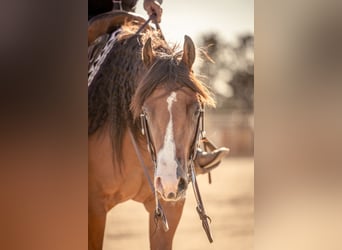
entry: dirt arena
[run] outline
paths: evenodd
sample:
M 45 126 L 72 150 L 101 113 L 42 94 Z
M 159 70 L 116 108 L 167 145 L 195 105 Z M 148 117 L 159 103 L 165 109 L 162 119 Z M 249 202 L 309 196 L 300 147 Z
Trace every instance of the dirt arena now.
M 214 249 L 249 250 L 253 249 L 254 219 L 254 162 L 253 158 L 227 158 L 212 174 L 213 183 L 209 186 L 206 175 L 197 177 L 203 200 L 207 213 L 212 218 L 211 229 L 214 240 L 212 244 L 209 243 L 195 209 L 196 205 L 191 185 L 187 194 L 187 199 L 184 210 L 183 215 L 175 236 L 173 249 L 178 250 L 201 250 Z M 116 207 L 108 214 L 104 244 L 104 250 L 120 250 L 124 249 L 135 250 L 140 250 L 149 249 L 148 236 L 148 215 L 142 204 L 130 201 Z

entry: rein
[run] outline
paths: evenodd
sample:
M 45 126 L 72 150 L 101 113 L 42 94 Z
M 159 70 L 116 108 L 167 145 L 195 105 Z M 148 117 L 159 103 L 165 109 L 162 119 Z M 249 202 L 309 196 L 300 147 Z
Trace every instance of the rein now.
M 140 152 L 138 146 L 134 137 L 130 129 L 129 131 L 131 140 L 135 150 L 141 166 L 148 181 L 150 187 L 155 196 L 156 202 L 156 207 L 154 216 L 156 220 L 161 219 L 163 223 L 163 228 L 166 233 L 169 229 L 168 222 L 166 217 L 164 213 L 161 205 L 158 199 L 157 198 L 156 191 L 155 191 L 153 183 L 147 169 L 146 165 Z
M 157 14 L 153 13 L 140 28 L 136 31 L 135 35 L 137 35 L 141 33 L 141 31 L 143 31 L 148 25 L 150 21 L 155 20 L 156 20 L 156 15 Z M 165 40 L 165 38 L 161 30 L 160 26 L 156 21 L 155 23 L 156 29 L 159 31 L 161 39 L 164 40 Z
M 141 166 L 148 181 L 151 190 L 155 197 L 156 205 L 154 216 L 156 221 L 161 219 L 164 231 L 167 232 L 169 228 L 168 222 L 162 207 L 150 176 L 149 175 L 146 165 L 142 157 L 139 149 L 131 130 L 129 130 L 131 140 L 135 150 Z M 144 136 L 146 132 L 147 147 L 154 165 L 155 171 L 157 167 L 156 154 L 155 148 L 151 139 L 151 135 L 148 126 L 146 117 L 143 112 L 140 116 L 142 130 L 141 131 Z M 139 35 L 144 29 L 148 26 L 149 22 L 156 19 L 156 15 L 152 14 L 140 28 L 136 31 L 135 36 Z M 159 31 L 161 39 L 165 40 L 159 25 L 157 22 L 155 22 L 156 28 Z
M 196 174 L 195 170 L 194 163 L 197 153 L 197 149 L 200 139 L 201 137 L 201 139 L 205 138 L 204 121 L 204 107 L 205 106 L 201 105 L 201 108 L 197 123 L 197 125 L 194 140 L 192 144 L 192 149 L 193 151 L 191 157 L 190 155 L 189 176 L 192 183 L 194 194 L 197 204 L 196 210 L 202 222 L 202 226 L 205 232 L 210 243 L 214 242 L 213 241 L 208 221 L 209 220 L 211 224 L 211 220 L 209 216 L 207 216 L 205 210 L 201 196 L 197 182 Z
M 193 190 L 197 205 L 196 210 L 202 222 L 202 226 L 205 232 L 210 243 L 214 242 L 213 241 L 208 221 L 212 222 L 211 221 L 210 217 L 206 215 L 203 203 L 197 182 L 195 169 L 194 164 L 194 160 L 195 160 L 200 139 L 206 139 L 204 127 L 204 108 L 201 104 L 201 109 L 198 118 L 195 133 L 194 139 L 191 146 L 191 154 L 189 158 L 188 175 L 189 179 L 192 183 Z M 129 130 L 130 135 L 132 143 L 134 147 L 141 166 L 147 179 L 152 192 L 154 194 L 156 202 L 155 215 L 154 215 L 156 220 L 161 219 L 162 221 L 164 231 L 167 232 L 169 229 L 168 222 L 162 207 L 159 201 L 157 194 L 150 176 L 149 175 L 147 168 L 141 155 L 141 153 L 131 130 Z M 154 165 L 155 172 L 157 168 L 157 158 L 155 149 L 145 113 L 143 111 L 140 116 L 141 124 L 141 130 L 142 134 L 146 136 L 147 147 Z M 151 15 L 147 21 L 137 30 L 136 35 L 146 28 L 146 27 L 150 21 L 156 18 L 156 15 Z M 161 38 L 165 40 L 160 28 L 156 21 L 156 28 L 160 33 Z

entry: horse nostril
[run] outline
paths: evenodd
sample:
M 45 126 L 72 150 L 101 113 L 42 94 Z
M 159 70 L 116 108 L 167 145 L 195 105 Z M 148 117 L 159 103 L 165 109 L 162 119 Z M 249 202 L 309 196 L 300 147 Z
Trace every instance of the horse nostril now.
M 180 178 L 178 185 L 178 190 L 181 191 L 185 190 L 187 187 L 187 183 L 185 179 L 184 178 Z

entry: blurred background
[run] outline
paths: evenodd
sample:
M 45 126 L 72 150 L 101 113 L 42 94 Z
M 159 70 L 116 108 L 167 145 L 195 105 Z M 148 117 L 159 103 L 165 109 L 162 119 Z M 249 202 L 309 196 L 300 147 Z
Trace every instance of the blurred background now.
M 161 27 L 166 38 L 170 43 L 177 43 L 182 46 L 185 33 L 190 36 L 194 41 L 199 53 L 195 66 L 195 71 L 214 93 L 217 104 L 216 109 L 206 110 L 206 124 L 207 136 L 218 146 L 224 146 L 230 148 L 230 154 L 212 174 L 213 183 L 208 185 L 208 177 L 203 175 L 198 177 L 199 185 L 207 212 L 212 220 L 211 228 L 214 239 L 214 244 L 209 243 L 203 230 L 195 208 L 196 207 L 192 187 L 188 190 L 186 203 L 181 221 L 177 230 L 174 242 L 174 249 L 181 250 L 227 249 L 242 250 L 248 250 L 253 248 L 254 225 L 254 80 L 254 2 L 250 0 L 232 1 L 199 1 L 165 0 L 162 5 L 164 10 L 162 20 Z M 141 204 L 131 201 L 115 207 L 109 214 L 107 221 L 104 246 L 104 250 L 125 249 L 149 249 L 148 234 L 148 215 Z M 139 1 L 136 12 L 146 17 L 146 13 L 142 7 L 142 1 Z M 204 50 L 214 63 L 207 59 L 199 52 Z
M 341 155 L 342 141 L 342 84 L 342 1 L 330 0 L 269 0 L 259 1 L 254 5 L 252 1 L 189 1 L 165 0 L 162 27 L 168 40 L 182 42 L 184 33 L 190 35 L 198 46 L 202 46 L 200 36 L 216 33 L 221 40 L 236 47 L 239 35 L 253 34 L 253 9 L 255 9 L 255 54 L 257 65 L 254 69 L 256 86 L 254 90 L 255 136 L 254 157 L 233 157 L 236 145 L 234 141 L 222 142 L 214 125 L 207 129 L 216 144 L 231 147 L 232 153 L 213 173 L 213 184 L 208 185 L 206 176 L 200 176 L 199 183 L 207 211 L 213 220 L 211 227 L 215 242 L 211 245 L 207 242 L 194 208 L 193 195 L 190 190 L 184 213 L 175 238 L 175 249 L 252 249 L 253 240 L 255 250 L 342 250 L 342 193 L 342 159 Z M 87 250 L 88 179 L 87 154 L 87 43 L 87 1 L 38 1 L 5 1 L 1 17 L 0 62 L 2 72 L 1 85 L 1 118 L 0 163 L 2 170 L 0 177 L 1 215 L 1 249 Z M 109 217 L 105 245 L 106 249 L 148 249 L 147 234 L 147 215 L 141 205 L 136 203 L 126 203 L 115 208 Z M 207 111 L 213 116 L 220 108 Z M 253 212 L 255 216 L 255 230 L 253 238 Z M 255 180 L 255 196 L 253 196 L 253 180 Z M 191 33 L 194 27 L 202 32 Z

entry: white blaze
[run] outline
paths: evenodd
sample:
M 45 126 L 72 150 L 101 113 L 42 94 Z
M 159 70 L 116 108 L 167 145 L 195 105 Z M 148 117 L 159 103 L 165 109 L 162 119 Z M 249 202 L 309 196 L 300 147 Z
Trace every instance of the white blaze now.
M 175 92 L 172 92 L 167 99 L 168 109 L 170 118 L 166 130 L 163 146 L 157 155 L 157 163 L 156 178 L 161 176 L 161 180 L 165 193 L 167 194 L 170 192 L 176 192 L 178 183 L 177 178 L 177 174 L 176 149 L 174 139 L 173 130 L 172 107 L 173 102 L 177 101 Z

